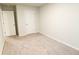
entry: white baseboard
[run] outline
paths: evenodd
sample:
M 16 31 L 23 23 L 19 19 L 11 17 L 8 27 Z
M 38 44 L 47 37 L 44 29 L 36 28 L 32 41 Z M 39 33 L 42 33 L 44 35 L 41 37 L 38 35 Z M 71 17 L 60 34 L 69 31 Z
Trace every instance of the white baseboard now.
M 0 55 L 1 55 L 3 50 L 5 39 L 4 38 L 0 38 Z
M 40 33 L 38 32 L 31 32 L 23 35 L 21 34 L 17 35 L 21 37 L 24 36 L 35 33 Z
M 45 33 L 39 32 L 42 34 L 48 37 L 57 41 L 70 47 L 74 49 L 79 51 L 79 48 L 73 46 L 63 41 L 59 40 L 59 39 L 52 36 L 48 35 Z

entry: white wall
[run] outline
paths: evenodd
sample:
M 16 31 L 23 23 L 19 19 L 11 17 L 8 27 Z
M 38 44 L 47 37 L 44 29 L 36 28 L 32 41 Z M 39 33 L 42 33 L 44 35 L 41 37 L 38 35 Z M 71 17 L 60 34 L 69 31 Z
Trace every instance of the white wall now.
M 2 52 L 5 40 L 4 41 L 3 36 L 2 25 L 2 12 L 0 7 L 0 54 L 1 56 Z
M 2 22 L 1 18 L 2 12 L 0 7 L 0 39 L 2 36 Z
M 40 8 L 40 32 L 52 38 L 55 38 L 59 41 L 67 44 L 75 48 L 79 49 L 79 4 L 47 4 L 49 5 L 44 5 L 44 6 Z
M 18 22 L 19 36 L 23 36 L 30 33 L 34 33 L 38 32 L 38 8 L 24 5 L 18 5 L 16 6 L 17 16 L 17 21 L 18 19 L 17 23 Z

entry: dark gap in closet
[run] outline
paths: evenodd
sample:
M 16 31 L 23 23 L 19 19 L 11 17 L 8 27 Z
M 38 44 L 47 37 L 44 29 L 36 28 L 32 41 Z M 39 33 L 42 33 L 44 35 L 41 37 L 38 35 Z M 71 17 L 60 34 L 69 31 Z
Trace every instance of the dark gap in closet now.
M 14 15 L 15 23 L 16 35 L 20 35 L 18 33 L 18 29 L 17 18 L 16 7 L 15 5 L 14 7 L 15 11 L 14 9 Z

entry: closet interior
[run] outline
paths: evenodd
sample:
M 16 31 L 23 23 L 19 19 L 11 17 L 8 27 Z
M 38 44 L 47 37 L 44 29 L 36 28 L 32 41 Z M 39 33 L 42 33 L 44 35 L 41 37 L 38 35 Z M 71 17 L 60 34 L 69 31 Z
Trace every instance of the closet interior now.
M 1 5 L 0 10 L 0 19 L 1 17 L 0 22 L 1 26 L 0 24 L 1 29 L 0 30 L 2 33 L 0 36 L 5 36 L 3 37 L 9 36 L 18 35 L 17 21 L 16 18 L 17 20 L 16 13 L 16 6 L 12 5 Z

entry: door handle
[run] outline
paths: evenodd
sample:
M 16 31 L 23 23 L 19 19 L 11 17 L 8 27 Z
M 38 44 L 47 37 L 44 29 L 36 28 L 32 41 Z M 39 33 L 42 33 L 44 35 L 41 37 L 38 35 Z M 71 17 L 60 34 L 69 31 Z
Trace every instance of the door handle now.
M 28 25 L 27 23 L 26 25 Z

